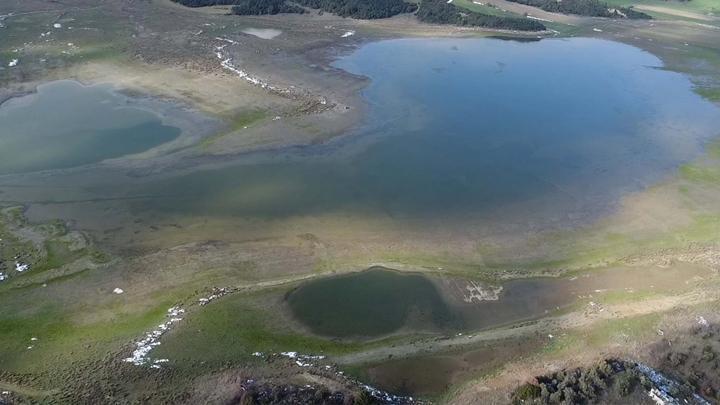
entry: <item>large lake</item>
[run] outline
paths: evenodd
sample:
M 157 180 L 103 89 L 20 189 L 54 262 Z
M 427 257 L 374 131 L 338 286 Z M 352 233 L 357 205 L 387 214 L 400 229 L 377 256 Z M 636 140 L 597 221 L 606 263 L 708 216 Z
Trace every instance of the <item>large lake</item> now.
M 480 219 L 472 224 L 512 220 L 527 224 L 589 221 L 607 212 L 628 192 L 639 190 L 675 173 L 679 165 L 702 154 L 704 142 L 720 134 L 720 110 L 694 93 L 688 77 L 663 69 L 660 59 L 640 49 L 614 42 L 582 38 L 522 42 L 486 39 L 404 39 L 370 43 L 336 62 L 337 67 L 372 79 L 363 94 L 370 106 L 365 125 L 350 135 L 326 144 L 256 156 L 243 156 L 212 169 L 197 170 L 190 167 L 181 174 L 164 173 L 162 177 L 125 176 L 119 171 L 94 172 L 72 178 L 48 177 L 57 188 L 72 180 L 74 196 L 69 198 L 70 187 L 45 192 L 45 182 L 31 191 L 26 179 L 0 179 L 0 184 L 21 184 L 4 194 L 6 199 L 43 201 L 51 191 L 53 202 L 67 199 L 111 201 L 155 222 L 166 217 L 275 218 L 334 214 L 401 219 Z M 28 101 L 0 106 L 2 173 L 73 166 L 146 149 L 177 136 L 176 129 L 163 126 L 153 114 L 118 107 L 106 90 L 80 87 L 65 83 L 45 87 Z M 44 216 L 62 215 L 47 205 Z
M 342 212 L 381 213 L 395 218 L 494 213 L 499 211 L 539 217 L 592 216 L 606 211 L 623 194 L 654 183 L 700 153 L 704 142 L 720 133 L 720 110 L 694 93 L 690 81 L 682 75 L 664 70 L 660 59 L 637 48 L 613 42 L 583 38 L 519 42 L 491 39 L 405 39 L 370 43 L 336 63 L 337 67 L 373 79 L 364 94 L 371 107 L 366 126 L 353 136 L 333 144 L 303 150 L 304 158 L 284 158 L 200 172 L 153 184 L 142 192 L 169 196 L 148 201 L 141 208 L 181 212 L 200 212 L 223 216 L 282 216 Z

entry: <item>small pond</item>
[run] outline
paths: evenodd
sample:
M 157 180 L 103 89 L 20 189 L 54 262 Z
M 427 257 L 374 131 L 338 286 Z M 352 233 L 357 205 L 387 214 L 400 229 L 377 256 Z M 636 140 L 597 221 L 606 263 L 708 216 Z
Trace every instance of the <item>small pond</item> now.
M 130 106 L 128 97 L 114 92 L 110 86 L 85 86 L 73 81 L 58 81 L 39 86 L 36 93 L 8 100 L 0 106 L 0 174 L 69 168 L 99 162 L 103 160 L 141 152 L 172 140 L 180 135 L 180 129 L 163 124 L 158 116 L 148 111 Z

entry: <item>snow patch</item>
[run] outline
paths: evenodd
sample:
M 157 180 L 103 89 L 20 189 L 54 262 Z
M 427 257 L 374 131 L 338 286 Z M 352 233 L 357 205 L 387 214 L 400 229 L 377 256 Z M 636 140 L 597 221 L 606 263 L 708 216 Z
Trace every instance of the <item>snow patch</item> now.
M 163 359 L 159 362 L 157 360 L 153 361 L 149 358 L 149 354 L 155 346 L 160 345 L 160 337 L 166 333 L 173 325 L 182 320 L 185 314 L 185 310 L 178 307 L 172 307 L 168 309 L 166 316 L 170 319 L 158 325 L 157 328 L 147 333 L 144 338 L 136 342 L 136 349 L 133 351 L 132 356 L 124 359 L 125 362 L 133 363 L 135 365 L 145 365 L 149 364 L 153 368 L 161 368 L 158 363 L 167 361 L 167 359 Z

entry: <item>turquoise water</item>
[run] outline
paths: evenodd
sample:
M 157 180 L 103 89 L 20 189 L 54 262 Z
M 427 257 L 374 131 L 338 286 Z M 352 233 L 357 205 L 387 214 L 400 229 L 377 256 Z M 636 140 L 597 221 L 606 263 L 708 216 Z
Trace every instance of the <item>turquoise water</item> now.
M 94 86 L 87 87 L 72 81 L 60 81 L 40 86 L 36 94 L 9 100 L 0 107 L 0 174 L 24 172 L 75 167 L 129 154 L 141 152 L 174 139 L 181 133 L 179 129 L 163 125 L 158 117 L 150 112 L 127 106 L 127 98 L 113 92 L 108 87 Z
M 370 43 L 337 62 L 338 67 L 373 79 L 363 94 L 371 107 L 365 126 L 353 136 L 330 144 L 293 151 L 256 163 L 198 172 L 152 184 L 140 193 L 158 196 L 135 206 L 139 210 L 226 216 L 259 216 L 276 217 L 325 213 L 380 213 L 394 217 L 430 217 L 503 212 L 532 219 L 595 216 L 610 209 L 622 194 L 645 187 L 672 173 L 682 163 L 699 155 L 706 140 L 720 133 L 720 115 L 718 109 L 695 94 L 687 77 L 663 70 L 657 57 L 633 47 L 609 41 L 577 38 L 523 43 L 493 39 L 405 39 Z

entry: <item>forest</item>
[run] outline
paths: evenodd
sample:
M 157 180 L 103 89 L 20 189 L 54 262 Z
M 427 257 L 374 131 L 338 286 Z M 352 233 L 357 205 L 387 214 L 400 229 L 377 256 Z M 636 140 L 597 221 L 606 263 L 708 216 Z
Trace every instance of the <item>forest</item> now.
M 287 3 L 285 0 L 243 0 L 241 1 L 236 1 L 237 4 L 232 7 L 232 13 L 238 15 L 273 15 L 283 13 L 294 13 L 301 14 L 305 12 L 305 9 L 294 4 Z
M 520 17 L 509 17 L 489 15 L 461 9 L 445 0 L 423 0 L 418 5 L 401 0 L 251 0 L 172 0 L 186 6 L 193 7 L 200 7 L 216 5 L 233 5 L 232 12 L 239 15 L 263 15 L 285 13 L 305 13 L 305 7 L 335 14 L 340 16 L 361 19 L 375 19 L 386 18 L 405 13 L 411 13 L 417 11 L 416 16 L 422 22 L 436 24 L 446 24 L 462 26 L 481 27 L 496 29 L 527 31 L 540 31 L 545 30 L 545 26 L 538 21 Z M 512 0 L 520 2 L 535 2 L 543 0 Z
M 537 7 L 545 11 L 567 14 L 572 14 L 584 16 L 614 18 L 645 19 L 652 19 L 649 15 L 635 10 L 629 7 L 618 7 L 614 8 L 599 0 L 565 0 L 561 1 L 551 0 L 507 0 L 512 2 Z
M 261 15 L 285 13 L 301 13 L 305 11 L 301 6 L 317 9 L 344 17 L 348 17 L 360 19 L 375 19 L 391 17 L 397 14 L 415 12 L 417 5 L 400 0 L 295 0 L 291 1 L 281 0 L 172 0 L 178 3 L 190 7 L 202 7 L 218 5 L 233 5 L 232 12 L 239 15 Z
M 360 19 L 378 19 L 391 17 L 398 14 L 414 12 L 417 8 L 416 4 L 409 3 L 402 0 L 292 0 L 299 4 L 310 8 L 317 9 L 344 17 L 350 17 Z
M 518 17 L 509 17 L 495 16 L 463 10 L 452 4 L 444 0 L 422 0 L 417 13 L 417 18 L 423 22 L 435 24 L 450 24 L 462 26 L 473 26 L 499 29 L 525 31 L 541 31 L 547 28 L 539 21 Z

